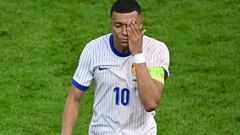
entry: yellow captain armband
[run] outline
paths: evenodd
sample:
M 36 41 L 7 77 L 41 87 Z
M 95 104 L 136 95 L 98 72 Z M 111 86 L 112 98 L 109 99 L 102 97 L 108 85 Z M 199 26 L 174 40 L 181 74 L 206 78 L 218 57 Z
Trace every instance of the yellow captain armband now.
M 160 67 L 153 67 L 148 69 L 149 73 L 152 78 L 153 79 L 157 80 L 164 84 L 164 80 L 165 72 L 164 68 Z

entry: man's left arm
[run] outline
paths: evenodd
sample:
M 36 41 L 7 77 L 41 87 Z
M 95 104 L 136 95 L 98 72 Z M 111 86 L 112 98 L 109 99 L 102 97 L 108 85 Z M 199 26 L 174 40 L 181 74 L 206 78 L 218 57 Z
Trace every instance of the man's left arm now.
M 152 78 L 145 63 L 141 63 L 139 64 L 135 64 L 136 72 L 137 82 L 140 98 L 144 106 L 145 110 L 149 112 L 155 110 L 157 107 L 159 105 L 161 96 L 164 89 L 164 84 L 161 82 L 157 80 L 153 79 Z
M 151 73 L 151 76 L 149 72 L 149 71 L 145 62 L 145 61 L 142 50 L 143 38 L 144 32 L 146 31 L 141 31 L 139 27 L 139 24 L 133 21 L 129 21 L 127 29 L 129 41 L 129 49 L 134 58 L 137 58 L 135 62 L 135 66 L 136 72 L 137 82 L 140 98 L 144 106 L 145 110 L 149 112 L 155 110 L 160 102 L 161 94 L 163 93 L 164 87 L 164 81 L 165 77 L 164 73 L 165 73 L 164 69 L 162 67 L 163 73 L 162 78 L 160 78 L 156 80 Z

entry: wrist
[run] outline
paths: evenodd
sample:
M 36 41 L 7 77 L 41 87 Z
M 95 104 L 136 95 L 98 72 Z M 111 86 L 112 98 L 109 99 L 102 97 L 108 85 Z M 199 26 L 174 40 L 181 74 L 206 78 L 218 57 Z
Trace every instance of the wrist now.
M 134 56 L 138 54 L 141 54 L 142 52 L 140 49 L 139 51 L 131 52 L 132 56 Z
M 145 63 L 145 58 L 143 54 L 144 53 L 137 53 L 139 54 L 135 54 L 133 57 L 133 63 L 137 64 L 144 63 Z

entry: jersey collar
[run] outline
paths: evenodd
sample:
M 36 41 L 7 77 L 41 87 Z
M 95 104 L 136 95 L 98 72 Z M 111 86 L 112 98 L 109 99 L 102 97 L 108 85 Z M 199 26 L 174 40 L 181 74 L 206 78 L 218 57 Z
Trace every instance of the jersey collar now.
M 122 53 L 120 52 L 114 47 L 113 34 L 111 34 L 109 40 L 110 45 L 112 52 L 116 55 L 120 57 L 127 57 L 131 55 L 130 51 L 127 53 Z

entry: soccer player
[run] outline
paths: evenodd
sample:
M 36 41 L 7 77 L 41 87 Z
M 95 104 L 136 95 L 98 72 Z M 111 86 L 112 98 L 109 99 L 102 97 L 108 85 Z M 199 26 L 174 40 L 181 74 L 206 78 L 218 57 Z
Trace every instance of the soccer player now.
M 141 14 L 141 9 L 138 3 L 134 0 L 118 0 L 112 5 L 111 12 L 111 23 L 112 33 L 103 36 L 89 42 L 85 47 L 80 57 L 80 61 L 72 80 L 72 87 L 67 98 L 63 115 L 62 130 L 62 135 L 71 135 L 78 113 L 78 106 L 80 101 L 89 87 L 92 81 L 94 81 L 95 92 L 94 97 L 93 114 L 89 129 L 89 135 L 157 135 L 157 126 L 154 117 L 155 113 L 154 111 L 158 106 L 164 87 L 164 81 L 169 75 L 168 66 L 169 68 L 169 51 L 164 43 L 144 35 L 145 30 L 142 30 L 143 22 Z

